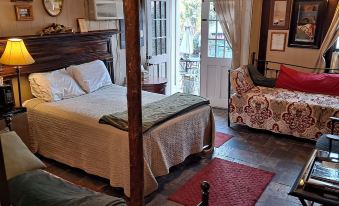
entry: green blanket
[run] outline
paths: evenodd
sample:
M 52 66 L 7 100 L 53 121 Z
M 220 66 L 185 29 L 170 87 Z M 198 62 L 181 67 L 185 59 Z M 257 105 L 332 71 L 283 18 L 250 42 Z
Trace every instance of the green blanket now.
M 157 125 L 166 121 L 200 106 L 209 104 L 209 100 L 199 96 L 189 94 L 181 93 L 177 93 L 172 95 L 158 101 L 144 105 L 142 108 L 142 120 L 143 132 L 145 132 Z M 104 115 L 99 121 L 99 123 L 111 125 L 124 131 L 128 131 L 128 111 L 124 111 L 113 114 L 108 115 Z

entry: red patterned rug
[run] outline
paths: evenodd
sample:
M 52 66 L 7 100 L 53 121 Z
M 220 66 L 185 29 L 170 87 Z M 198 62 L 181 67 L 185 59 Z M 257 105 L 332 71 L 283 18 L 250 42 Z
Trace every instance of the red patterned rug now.
M 219 147 L 232 138 L 232 136 L 231 135 L 219 132 L 216 132 L 215 135 L 215 147 L 219 148 L 217 147 Z
M 230 206 L 228 205 L 250 206 L 254 205 L 260 197 L 266 187 L 270 182 L 274 175 L 273 173 L 259 169 L 228 161 L 216 158 L 189 180 L 167 199 L 187 206 L 196 206 L 201 200 L 201 194 L 200 183 L 203 181 L 208 181 L 210 185 L 209 196 L 209 205 L 212 206 Z

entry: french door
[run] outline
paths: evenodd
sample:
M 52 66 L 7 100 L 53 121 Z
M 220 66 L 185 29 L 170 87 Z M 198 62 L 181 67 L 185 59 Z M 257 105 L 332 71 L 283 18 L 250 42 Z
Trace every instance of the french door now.
M 217 107 L 223 108 L 227 108 L 228 96 L 228 74 L 227 69 L 231 68 L 231 62 L 232 54 L 231 50 L 226 41 L 221 27 L 217 18 L 216 13 L 214 9 L 214 3 L 207 0 L 204 0 L 202 4 L 201 43 L 201 89 L 200 94 L 210 100 L 212 106 Z
M 146 5 L 147 27 L 147 49 L 146 53 L 147 63 L 147 68 L 151 77 L 152 76 L 163 78 L 167 78 L 169 75 L 169 67 L 170 69 L 169 60 L 169 44 L 170 40 L 169 31 L 169 0 L 146 0 Z

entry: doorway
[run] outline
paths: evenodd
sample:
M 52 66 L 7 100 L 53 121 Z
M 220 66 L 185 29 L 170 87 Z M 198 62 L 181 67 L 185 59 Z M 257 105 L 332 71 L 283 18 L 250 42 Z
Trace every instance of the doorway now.
M 176 49 L 175 58 L 174 60 L 176 65 L 173 71 L 174 77 L 172 83 L 172 92 L 181 92 L 193 94 L 200 95 L 200 73 L 201 29 L 201 7 L 202 5 L 201 0 L 178 0 L 176 5 L 177 9 L 176 16 L 176 43 L 175 41 Z
M 200 95 L 205 97 L 209 99 L 213 107 L 227 108 L 228 98 L 228 74 L 227 70 L 231 68 L 232 58 L 232 51 L 225 39 L 225 37 L 218 19 L 215 9 L 213 1 L 203 1 L 202 6 L 201 41 L 201 91 Z

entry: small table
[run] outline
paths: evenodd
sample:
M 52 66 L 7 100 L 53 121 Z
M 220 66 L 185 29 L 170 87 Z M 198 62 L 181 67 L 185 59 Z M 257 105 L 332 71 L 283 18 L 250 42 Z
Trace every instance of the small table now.
M 167 93 L 166 92 L 167 79 L 166 78 L 150 77 L 149 78 L 142 81 L 142 90 L 155 93 L 163 94 Z
M 303 169 L 300 173 L 293 186 L 289 194 L 290 195 L 297 197 L 299 199 L 303 206 L 307 206 L 306 200 L 313 202 L 311 205 L 313 205 L 313 203 L 317 203 L 327 205 L 339 205 L 339 197 L 335 198 L 334 197 L 335 195 L 327 193 L 324 186 L 323 188 L 319 187 L 318 186 L 317 190 L 310 190 L 305 189 L 306 183 L 311 171 L 314 164 L 314 162 L 318 160 L 318 158 L 324 158 L 327 156 L 325 155 L 321 155 L 321 157 L 320 156 L 321 153 L 327 153 L 329 152 L 322 151 L 315 149 L 312 153 L 312 154 L 308 161 L 305 165 Z
M 14 108 L 10 111 L 3 113 L 0 114 L 0 120 L 4 119 L 7 127 L 8 127 L 9 130 L 12 130 L 12 122 L 14 115 L 26 112 L 28 110 L 24 107 L 17 107 L 19 108 Z

